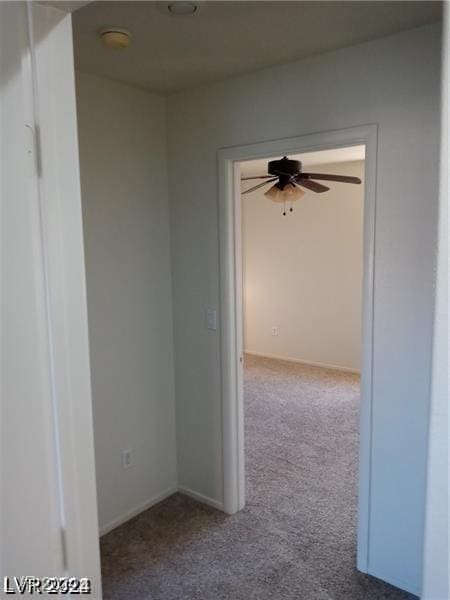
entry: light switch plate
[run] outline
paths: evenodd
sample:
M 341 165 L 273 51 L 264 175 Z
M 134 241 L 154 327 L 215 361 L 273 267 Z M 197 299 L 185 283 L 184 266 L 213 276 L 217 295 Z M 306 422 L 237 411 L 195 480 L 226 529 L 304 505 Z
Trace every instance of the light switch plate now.
M 132 451 L 131 449 L 127 449 L 122 451 L 122 467 L 123 469 L 127 469 L 131 467 L 132 465 Z
M 211 308 L 207 308 L 206 313 L 206 323 L 207 329 L 212 330 L 217 330 L 217 312 L 215 309 Z

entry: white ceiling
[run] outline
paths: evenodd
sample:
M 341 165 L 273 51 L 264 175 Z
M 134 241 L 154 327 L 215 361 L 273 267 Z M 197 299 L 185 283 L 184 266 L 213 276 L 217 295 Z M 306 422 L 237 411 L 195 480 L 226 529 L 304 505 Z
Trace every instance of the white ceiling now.
M 197 2 L 199 9 L 194 16 L 175 16 L 169 13 L 165 2 L 141 1 L 95 1 L 76 11 L 73 16 L 76 67 L 81 70 L 143 87 L 151 91 L 169 93 L 342 47 L 351 45 L 436 21 L 441 17 L 442 3 L 431 1 L 281 1 L 215 1 Z M 116 26 L 128 29 L 133 33 L 133 43 L 129 49 L 122 51 L 103 48 L 97 34 L 98 30 L 106 26 Z
M 293 155 L 291 153 L 288 158 L 301 161 L 303 170 L 312 166 L 318 166 L 328 164 L 334 164 L 344 162 L 356 161 L 365 159 L 365 145 L 356 146 L 319 151 Z M 250 176 L 263 175 L 267 174 L 267 163 L 271 160 L 280 159 L 280 156 L 273 157 L 242 162 L 240 164 L 242 176 Z
M 73 12 L 90 3 L 90 0 L 38 0 L 38 4 L 40 4 L 57 8 L 66 12 Z

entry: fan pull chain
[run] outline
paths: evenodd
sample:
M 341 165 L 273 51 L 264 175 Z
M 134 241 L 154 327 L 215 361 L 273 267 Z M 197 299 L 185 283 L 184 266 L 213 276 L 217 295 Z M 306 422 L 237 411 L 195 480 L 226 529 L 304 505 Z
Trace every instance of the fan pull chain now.
M 284 199 L 284 205 L 283 216 L 286 216 L 286 202 Z
M 293 210 L 292 202 L 291 200 L 290 207 L 290 211 L 292 214 Z

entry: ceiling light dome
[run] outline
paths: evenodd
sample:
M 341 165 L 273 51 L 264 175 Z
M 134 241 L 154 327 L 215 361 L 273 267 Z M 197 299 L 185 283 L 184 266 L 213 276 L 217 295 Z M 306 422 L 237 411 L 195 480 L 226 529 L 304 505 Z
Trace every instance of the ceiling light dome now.
M 276 184 L 263 194 L 268 198 L 274 202 L 291 202 L 296 201 L 303 197 L 305 193 L 299 186 L 293 183 L 288 183 L 282 187 L 278 184 Z
M 105 47 L 112 48 L 122 50 L 128 48 L 131 42 L 132 36 L 131 32 L 125 29 L 117 27 L 107 27 L 100 30 L 99 34 L 102 42 Z

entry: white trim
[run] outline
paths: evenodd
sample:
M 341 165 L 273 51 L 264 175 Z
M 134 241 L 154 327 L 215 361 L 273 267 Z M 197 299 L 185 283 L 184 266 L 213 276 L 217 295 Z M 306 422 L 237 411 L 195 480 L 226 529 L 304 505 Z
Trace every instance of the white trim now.
M 249 350 L 245 350 L 244 353 L 253 356 L 295 363 L 327 369 L 356 374 L 360 374 L 360 370 L 355 368 L 347 367 L 338 365 L 319 362 L 312 361 L 291 357 L 282 356 L 273 354 L 257 352 Z
M 35 106 L 36 110 L 34 127 L 40 151 L 39 171 L 42 218 L 41 233 L 45 249 L 46 289 L 49 312 L 49 361 L 53 361 L 56 439 L 61 467 L 61 513 L 63 517 L 66 573 L 70 576 L 91 578 L 93 595 L 99 600 L 102 596 L 101 585 L 93 432 L 84 254 L 79 167 L 71 15 L 54 8 L 34 3 L 30 5 L 30 22 L 36 42 L 33 59 Z
M 155 505 L 176 493 L 178 491 L 176 486 L 173 486 L 154 496 L 135 507 L 131 509 L 100 527 L 100 536 L 106 535 L 106 534 Z
M 449 433 L 450 427 L 448 398 L 449 394 L 449 379 L 448 375 L 449 357 L 449 287 L 448 278 L 450 261 L 449 216 L 449 200 L 450 178 L 449 168 L 450 108 L 450 5 L 446 1 L 444 8 L 441 84 L 441 141 L 440 164 L 440 186 L 438 216 L 438 229 L 435 272 L 436 276 L 432 359 L 432 368 L 430 382 L 430 406 L 428 430 L 427 485 L 425 505 L 425 520 L 423 562 L 423 572 L 421 596 L 423 600 L 446 599 L 450 597 L 449 530 L 450 503 L 449 492 L 449 472 L 450 456 Z
M 201 503 L 212 507 L 223 512 L 224 508 L 223 503 L 200 493 L 198 493 L 187 487 L 183 486 L 179 486 L 177 491 L 181 494 L 183 494 Z
M 183 494 L 201 503 L 212 507 L 218 510 L 222 511 L 224 510 L 223 503 L 200 493 L 196 492 L 189 488 L 182 486 L 173 486 L 154 496 L 105 524 L 100 529 L 100 536 L 103 536 L 123 524 L 164 500 L 177 493 Z
M 220 149 L 218 154 L 220 264 L 221 352 L 222 451 L 224 496 L 223 503 L 225 512 L 232 514 L 241 509 L 245 503 L 244 473 L 245 465 L 243 429 L 242 369 L 240 360 L 242 356 L 242 297 L 237 280 L 241 267 L 239 240 L 239 231 L 236 227 L 240 217 L 240 183 L 237 176 L 240 161 L 280 155 L 306 152 L 364 144 L 366 148 L 365 170 L 364 217 L 363 330 L 361 384 L 359 482 L 358 551 L 357 566 L 360 571 L 368 572 L 369 558 L 370 489 L 371 473 L 373 347 L 373 316 L 376 182 L 377 126 L 373 124 L 341 130 L 317 133 L 278 140 Z

